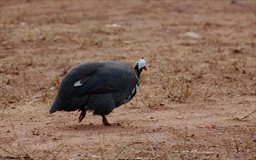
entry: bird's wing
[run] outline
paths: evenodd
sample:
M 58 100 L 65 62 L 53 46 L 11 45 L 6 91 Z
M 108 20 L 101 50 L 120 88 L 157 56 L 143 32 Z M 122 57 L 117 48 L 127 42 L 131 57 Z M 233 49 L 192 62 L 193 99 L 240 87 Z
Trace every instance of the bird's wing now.
M 80 97 L 86 95 L 100 94 L 109 93 L 117 91 L 117 89 L 118 83 L 122 83 L 122 79 L 123 80 L 125 75 L 121 73 L 110 71 L 105 70 L 96 74 L 91 74 L 93 75 L 88 76 L 77 81 L 73 84 L 75 96 L 78 97 Z

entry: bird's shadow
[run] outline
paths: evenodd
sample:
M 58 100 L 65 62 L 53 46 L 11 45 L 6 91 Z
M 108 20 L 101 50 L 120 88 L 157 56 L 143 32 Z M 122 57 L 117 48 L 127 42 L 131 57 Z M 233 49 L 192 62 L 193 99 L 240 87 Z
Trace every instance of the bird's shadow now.
M 131 128 L 131 126 L 124 124 L 117 123 L 113 123 L 109 126 L 107 126 L 100 124 L 95 124 L 89 123 L 91 124 L 79 124 L 67 125 L 63 127 L 64 130 L 75 131 L 99 131 L 103 130 L 106 131 L 110 130 L 112 131 L 116 129 L 118 130 L 122 129 L 126 129 Z

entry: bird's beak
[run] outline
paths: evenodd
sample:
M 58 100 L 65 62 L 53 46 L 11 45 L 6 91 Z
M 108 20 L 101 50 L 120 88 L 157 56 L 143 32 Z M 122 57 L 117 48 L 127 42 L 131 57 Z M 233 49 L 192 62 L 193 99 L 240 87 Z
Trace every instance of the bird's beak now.
M 143 68 L 146 72 L 147 71 L 147 67 L 146 66 Z

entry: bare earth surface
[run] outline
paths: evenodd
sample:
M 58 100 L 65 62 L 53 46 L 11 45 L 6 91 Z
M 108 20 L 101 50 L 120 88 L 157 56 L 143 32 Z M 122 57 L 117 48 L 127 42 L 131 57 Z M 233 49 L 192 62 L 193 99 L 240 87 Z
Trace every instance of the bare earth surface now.
M 256 30 L 256 0 L 238 0 L 231 4 L 229 0 L 163 0 L 159 1 L 149 0 L 51 0 L 0 0 L 0 159 L 70 159 L 74 160 L 85 159 L 185 159 L 256 160 Z M 141 85 L 138 93 L 132 101 L 116 109 L 107 117 L 112 126 L 102 126 L 101 117 L 88 114 L 82 122 L 78 123 L 79 112 L 57 112 L 49 115 L 49 108 L 56 95 L 60 83 L 63 77 L 71 67 L 83 62 L 101 60 L 118 60 L 132 65 L 141 57 L 145 57 L 149 63 L 149 71 L 142 73 Z

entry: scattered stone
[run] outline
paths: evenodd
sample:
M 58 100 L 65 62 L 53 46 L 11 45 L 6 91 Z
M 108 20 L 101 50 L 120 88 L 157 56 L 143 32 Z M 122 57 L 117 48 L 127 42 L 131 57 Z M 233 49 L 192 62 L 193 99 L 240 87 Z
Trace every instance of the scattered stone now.
M 201 35 L 194 32 L 188 32 L 180 34 L 177 36 L 187 38 L 200 39 L 201 37 Z
M 21 22 L 20 24 L 21 26 L 25 26 L 27 24 L 25 22 Z
M 58 140 L 55 136 L 53 139 L 54 140 Z
M 96 159 L 97 157 L 97 159 L 102 157 L 95 155 L 89 155 L 89 157 L 94 158 Z
M 230 3 L 231 4 L 238 4 L 238 1 L 236 0 L 231 0 Z
M 160 106 L 164 106 L 165 104 L 164 103 L 160 103 Z
M 33 135 L 38 136 L 40 135 L 40 133 L 38 129 L 34 129 L 32 132 Z
M 233 49 L 233 54 L 242 54 L 243 53 L 243 49 L 242 48 L 240 49 Z
M 105 27 L 110 28 L 122 28 L 122 26 L 114 23 L 115 24 L 106 24 Z

